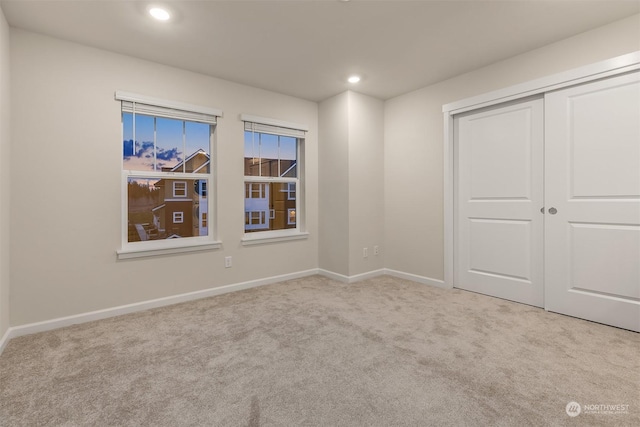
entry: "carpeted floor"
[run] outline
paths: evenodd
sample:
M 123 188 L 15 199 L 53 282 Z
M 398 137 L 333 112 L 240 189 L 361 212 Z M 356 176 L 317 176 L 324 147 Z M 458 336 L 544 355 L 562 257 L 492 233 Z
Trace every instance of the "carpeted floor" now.
M 13 339 L 0 357 L 0 425 L 187 426 L 445 426 L 640 425 L 640 334 L 551 313 L 531 307 L 458 290 L 443 290 L 387 276 L 347 285 L 317 275 L 249 290 Z M 583 413 L 570 418 L 564 409 L 571 400 L 580 403 Z M 619 405 L 620 414 L 608 414 L 605 407 L 590 405 Z

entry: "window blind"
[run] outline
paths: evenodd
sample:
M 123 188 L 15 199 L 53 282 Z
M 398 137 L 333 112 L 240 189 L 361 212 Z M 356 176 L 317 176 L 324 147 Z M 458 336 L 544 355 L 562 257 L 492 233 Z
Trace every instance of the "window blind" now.
M 283 136 L 287 136 L 299 138 L 305 138 L 305 134 L 308 129 L 306 125 L 299 124 L 273 119 L 265 118 L 243 114 L 239 117 L 245 122 L 245 131 L 264 133 Z
M 222 117 L 222 111 L 216 109 L 186 104 L 168 101 L 122 92 L 116 92 L 116 100 L 122 101 L 122 111 L 124 112 L 177 119 L 182 120 L 199 122 L 216 125 L 217 117 Z

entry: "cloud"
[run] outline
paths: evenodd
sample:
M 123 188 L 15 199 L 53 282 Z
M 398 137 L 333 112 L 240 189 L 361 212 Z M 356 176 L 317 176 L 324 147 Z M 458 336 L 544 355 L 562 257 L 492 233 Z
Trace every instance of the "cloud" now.
M 154 170 L 154 166 L 153 162 L 154 156 L 154 143 L 150 141 L 146 141 L 135 144 L 136 151 L 134 154 L 134 143 L 132 139 L 123 141 L 123 159 L 127 169 L 134 170 Z M 183 160 L 182 154 L 177 147 L 169 149 L 165 149 L 160 147 L 156 147 L 156 161 L 158 169 L 166 166 L 173 167 Z
M 159 150 L 158 148 L 157 158 L 161 160 L 167 161 L 171 161 L 175 158 L 178 162 L 182 160 L 179 156 L 180 152 L 178 152 L 178 148 L 177 147 L 169 150 L 165 150 L 161 148 Z
M 134 154 L 138 157 L 142 157 L 144 153 L 145 154 L 148 153 L 153 154 L 153 149 L 154 145 L 153 142 L 142 142 L 141 146 L 139 148 L 138 146 L 138 151 Z

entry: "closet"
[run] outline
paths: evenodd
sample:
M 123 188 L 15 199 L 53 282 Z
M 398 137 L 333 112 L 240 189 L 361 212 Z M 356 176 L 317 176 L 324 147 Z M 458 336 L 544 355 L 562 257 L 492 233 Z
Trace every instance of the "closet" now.
M 527 97 L 451 114 L 453 180 L 452 241 L 454 287 L 541 307 L 556 312 L 640 332 L 640 72 L 636 69 L 554 89 L 548 89 Z

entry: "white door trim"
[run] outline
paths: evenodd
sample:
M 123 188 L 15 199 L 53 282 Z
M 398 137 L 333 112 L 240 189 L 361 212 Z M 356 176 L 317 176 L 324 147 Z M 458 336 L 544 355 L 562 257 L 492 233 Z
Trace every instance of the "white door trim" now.
M 558 89 L 640 69 L 640 51 L 635 52 L 549 76 L 499 90 L 447 104 L 443 106 L 444 120 L 444 285 L 448 288 L 453 288 L 454 282 L 454 260 L 455 186 L 454 173 L 455 169 L 454 150 L 454 115 L 484 107 L 543 93 Z

